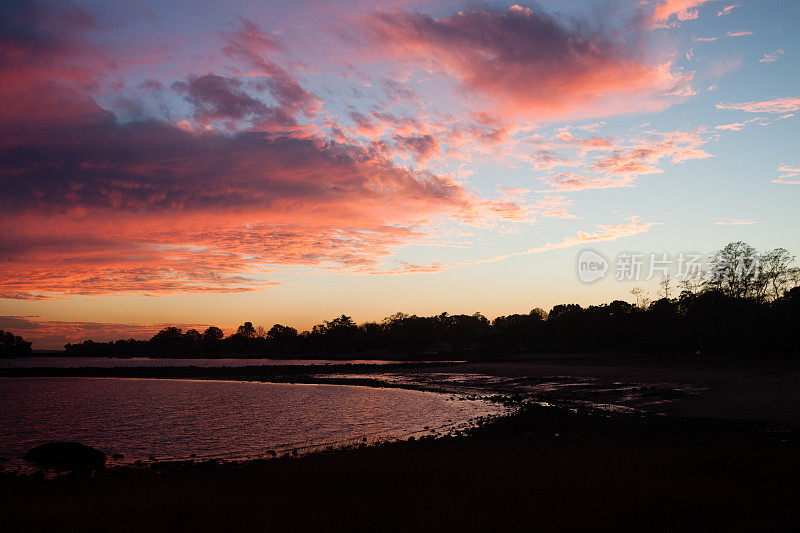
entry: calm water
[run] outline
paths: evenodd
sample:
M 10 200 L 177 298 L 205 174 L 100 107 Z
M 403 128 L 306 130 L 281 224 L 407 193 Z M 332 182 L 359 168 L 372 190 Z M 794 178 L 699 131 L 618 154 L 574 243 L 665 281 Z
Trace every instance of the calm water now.
M 5 468 L 16 468 L 25 451 L 38 444 L 52 440 L 73 440 L 99 448 L 108 454 L 123 453 L 125 463 L 154 456 L 160 459 L 188 458 L 191 453 L 203 458 L 241 459 L 265 456 L 269 450 L 280 452 L 359 442 L 366 437 L 367 442 L 431 434 L 432 429 L 444 432 L 464 427 L 475 417 L 501 414 L 505 408 L 489 402 L 457 399 L 443 394 L 407 390 L 331 385 L 306 385 L 219 381 L 102 378 L 0 378 L 0 455 L 12 459 Z
M 232 367 L 269 365 L 267 366 L 288 365 L 365 364 L 374 364 L 381 365 L 397 363 L 399 361 L 381 360 L 356 360 L 294 359 L 252 359 L 230 358 L 213 359 L 193 358 L 147 358 L 143 357 L 127 358 L 93 357 L 34 357 L 28 357 L 5 359 L 0 359 L 0 367 L 23 368 L 45 367 L 64 368 L 93 367 L 105 368 L 120 367 L 174 367 L 178 366 L 219 367 L 225 366 Z

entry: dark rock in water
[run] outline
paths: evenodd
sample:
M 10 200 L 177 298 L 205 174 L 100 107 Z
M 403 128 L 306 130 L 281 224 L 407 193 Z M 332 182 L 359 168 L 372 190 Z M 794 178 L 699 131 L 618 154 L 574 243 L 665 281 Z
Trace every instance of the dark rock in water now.
M 79 467 L 102 466 L 106 461 L 106 455 L 101 451 L 91 447 L 75 442 L 51 442 L 36 447 L 26 452 L 22 459 L 48 467 Z
M 9 458 L 5 457 L 0 457 L 0 463 L 2 463 L 9 462 L 10 460 Z
M 120 453 L 114 453 L 113 455 L 112 453 L 112 458 L 115 459 L 120 459 L 124 458 L 124 454 Z

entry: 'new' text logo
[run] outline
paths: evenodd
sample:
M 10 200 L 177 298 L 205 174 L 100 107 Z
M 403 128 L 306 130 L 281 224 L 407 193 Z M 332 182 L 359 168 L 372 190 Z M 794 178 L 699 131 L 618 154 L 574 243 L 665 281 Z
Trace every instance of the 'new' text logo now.
M 594 250 L 586 249 L 579 254 L 577 262 L 577 271 L 580 281 L 584 283 L 591 283 L 602 279 L 606 274 L 609 268 L 608 261 L 600 254 Z

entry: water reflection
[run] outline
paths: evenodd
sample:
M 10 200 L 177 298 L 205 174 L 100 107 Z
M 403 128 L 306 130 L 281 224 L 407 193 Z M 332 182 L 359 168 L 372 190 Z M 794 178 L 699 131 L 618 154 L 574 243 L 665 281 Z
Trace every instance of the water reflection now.
M 330 365 L 363 364 L 382 365 L 397 364 L 405 361 L 388 360 L 348 359 L 341 360 L 321 359 L 277 359 L 255 358 L 153 358 L 141 357 L 123 358 L 101 357 L 31 357 L 0 359 L 0 366 L 11 368 L 72 368 L 91 367 L 95 368 L 132 367 L 183 367 L 192 366 L 210 368 L 220 367 L 267 366 L 296 365 L 304 366 L 313 365 Z M 453 361 L 435 361 L 442 363 L 448 363 Z M 429 361 L 408 361 L 422 363 Z
M 124 463 L 153 456 L 162 459 L 188 458 L 193 454 L 200 458 L 242 459 L 269 456 L 271 451 L 282 452 L 368 441 L 403 438 L 464 428 L 473 418 L 503 413 L 502 406 L 480 400 L 454 399 L 442 394 L 398 389 L 380 389 L 356 386 L 279 384 L 243 382 L 142 379 L 90 378 L 0 378 L 0 455 L 17 460 L 29 448 L 48 440 L 75 440 L 98 448 L 109 454 L 124 454 Z

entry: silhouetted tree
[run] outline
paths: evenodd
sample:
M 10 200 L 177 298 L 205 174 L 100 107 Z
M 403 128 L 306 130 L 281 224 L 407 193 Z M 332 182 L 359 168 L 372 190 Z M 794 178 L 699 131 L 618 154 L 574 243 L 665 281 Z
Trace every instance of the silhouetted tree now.
M 270 339 L 280 343 L 293 342 L 296 338 L 298 333 L 295 328 L 278 324 L 274 324 L 267 333 L 267 337 Z
M 218 327 L 214 326 L 210 326 L 201 334 L 200 343 L 202 347 L 202 351 L 207 354 L 218 354 L 221 350 L 221 342 L 224 337 L 223 331 Z
M 659 283 L 659 284 L 663 298 L 668 299 L 670 298 L 672 287 L 672 281 L 671 277 L 668 273 L 667 275 L 663 276 Z
M 760 264 L 761 274 L 764 278 L 765 287 L 768 297 L 772 299 L 776 299 L 782 296 L 784 292 L 790 288 L 791 278 L 791 265 L 795 259 L 785 248 L 777 248 L 762 254 Z
M 218 327 L 214 326 L 209 326 L 203 333 L 203 340 L 206 342 L 218 342 L 224 338 L 224 334 L 222 330 Z
M 0 357 L 12 357 L 28 355 L 31 351 L 32 343 L 24 340 L 21 336 L 18 336 L 11 333 L 0 330 Z
M 183 342 L 182 332 L 180 328 L 170 326 L 164 328 L 154 335 L 150 340 L 150 345 L 157 354 L 167 354 L 182 353 Z
M 239 326 L 236 334 L 246 339 L 251 339 L 256 337 L 256 330 L 251 322 L 246 322 Z
M 755 248 L 741 241 L 730 243 L 714 255 L 710 264 L 709 280 L 705 283 L 709 289 L 722 291 L 725 295 L 736 298 L 750 297 L 755 298 L 760 296 L 764 285 L 763 276 L 759 276 L 759 259 Z

